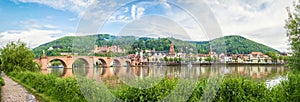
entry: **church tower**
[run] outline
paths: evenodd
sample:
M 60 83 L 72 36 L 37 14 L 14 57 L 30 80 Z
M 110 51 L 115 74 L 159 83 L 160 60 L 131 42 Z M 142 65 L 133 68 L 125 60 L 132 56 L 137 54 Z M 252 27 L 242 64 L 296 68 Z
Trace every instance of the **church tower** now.
M 174 49 L 174 44 L 172 42 L 170 46 L 170 51 L 169 55 L 175 56 L 176 54 L 175 50 Z
M 209 54 L 213 54 L 213 50 L 212 52 L 213 49 L 211 44 L 210 46 L 210 50 Z

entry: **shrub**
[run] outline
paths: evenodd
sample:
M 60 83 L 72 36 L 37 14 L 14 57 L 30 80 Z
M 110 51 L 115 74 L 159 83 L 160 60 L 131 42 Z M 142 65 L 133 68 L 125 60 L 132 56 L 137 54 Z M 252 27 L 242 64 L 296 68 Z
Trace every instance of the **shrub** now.
M 288 80 L 286 80 L 282 81 L 279 85 L 273 88 L 272 87 L 271 93 L 272 91 L 272 97 L 273 99 L 271 100 L 276 101 L 286 102 L 289 101 L 299 101 L 300 99 L 300 72 L 294 71 L 296 72 L 290 72 L 288 75 Z
M 77 101 L 83 102 L 81 101 L 86 101 L 83 95 L 80 90 L 78 85 L 76 79 L 72 78 L 59 78 L 52 75 L 45 75 L 41 73 L 27 72 L 13 72 L 9 75 L 15 78 L 24 84 L 25 84 L 33 88 L 39 93 L 45 94 L 45 95 L 49 96 L 58 101 L 68 102 L 69 101 L 74 101 L 79 102 Z

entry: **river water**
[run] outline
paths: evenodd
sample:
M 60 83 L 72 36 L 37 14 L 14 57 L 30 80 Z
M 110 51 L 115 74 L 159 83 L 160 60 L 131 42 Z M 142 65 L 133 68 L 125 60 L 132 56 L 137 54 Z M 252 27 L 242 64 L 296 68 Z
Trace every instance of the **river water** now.
M 225 65 L 187 65 L 180 66 L 156 66 L 134 67 L 122 67 L 100 68 L 73 68 L 73 73 L 77 76 L 85 76 L 89 78 L 96 79 L 105 80 L 110 79 L 128 82 L 131 80 L 155 78 L 158 79 L 166 77 L 173 78 L 171 77 L 187 78 L 195 80 L 195 79 L 208 78 L 227 76 L 240 76 L 248 78 L 255 80 L 265 81 L 268 87 L 271 87 L 279 83 L 280 81 L 285 79 L 288 68 L 283 65 Z M 64 72 L 64 68 L 52 68 L 49 72 L 58 76 L 63 76 Z

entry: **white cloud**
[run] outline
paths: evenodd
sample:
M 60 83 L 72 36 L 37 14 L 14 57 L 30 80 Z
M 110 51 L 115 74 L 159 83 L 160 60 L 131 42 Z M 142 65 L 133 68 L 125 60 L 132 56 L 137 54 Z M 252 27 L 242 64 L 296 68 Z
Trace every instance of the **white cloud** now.
M 5 46 L 8 42 L 12 41 L 16 41 L 20 39 L 20 40 L 24 42 L 31 48 L 37 47 L 38 46 L 44 43 L 49 42 L 58 38 L 65 36 L 68 36 L 75 35 L 71 33 L 65 34 L 61 31 L 57 30 L 48 30 L 34 29 L 30 29 L 28 30 L 14 30 L 2 32 L 0 34 L 1 38 L 0 43 L 0 47 L 1 47 Z
M 18 23 L 21 25 L 23 25 L 23 28 L 28 29 L 34 28 L 37 29 L 57 29 L 58 27 L 54 25 L 48 24 L 44 24 L 39 21 L 34 19 L 29 19 L 31 20 L 21 21 Z
M 144 13 L 145 9 L 142 7 L 138 7 L 137 9 L 136 18 L 139 19 Z
M 132 5 L 131 10 L 131 16 L 134 20 L 136 16 L 135 12 L 136 14 L 136 5 Z
M 141 7 L 142 6 L 132 5 L 131 8 L 131 16 L 133 20 L 138 19 L 144 14 L 145 8 Z
M 167 0 L 159 0 L 159 1 L 166 9 L 170 9 L 171 7 Z
M 50 7 L 61 10 L 66 10 L 80 14 L 83 14 L 85 9 L 86 9 L 91 5 L 98 2 L 96 1 L 98 0 L 18 0 L 19 2 L 28 3 L 37 3 L 49 6 Z
M 228 0 L 224 1 L 220 0 L 206 0 L 206 2 L 210 6 L 216 17 L 222 29 L 224 35 L 230 35 L 237 35 L 236 34 L 244 36 L 259 42 L 275 48 L 282 51 L 286 51 L 287 46 L 286 41 L 286 32 L 284 28 L 285 22 L 287 16 L 286 7 L 291 6 L 294 0 L 246 0 L 248 1 L 242 0 Z

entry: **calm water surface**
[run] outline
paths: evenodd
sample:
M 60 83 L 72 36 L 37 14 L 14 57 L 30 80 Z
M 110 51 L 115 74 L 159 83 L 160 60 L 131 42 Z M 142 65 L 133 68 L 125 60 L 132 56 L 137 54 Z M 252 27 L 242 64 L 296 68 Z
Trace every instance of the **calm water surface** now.
M 73 72 L 75 73 L 75 76 L 82 75 L 80 76 L 85 76 L 92 79 L 97 79 L 106 80 L 110 79 L 119 80 L 123 81 L 136 79 L 155 78 L 162 78 L 167 77 L 171 78 L 175 77 L 184 78 L 191 78 L 196 79 L 227 76 L 240 76 L 250 78 L 255 80 L 259 80 L 266 81 L 268 86 L 269 83 L 272 84 L 280 82 L 286 75 L 288 68 L 282 65 L 229 65 L 225 66 L 215 65 L 204 65 L 202 66 L 198 65 L 186 66 L 158 66 L 136 67 L 122 67 L 100 68 L 73 68 Z M 62 68 L 53 68 L 49 70 L 49 72 L 58 76 L 62 76 L 66 70 Z

